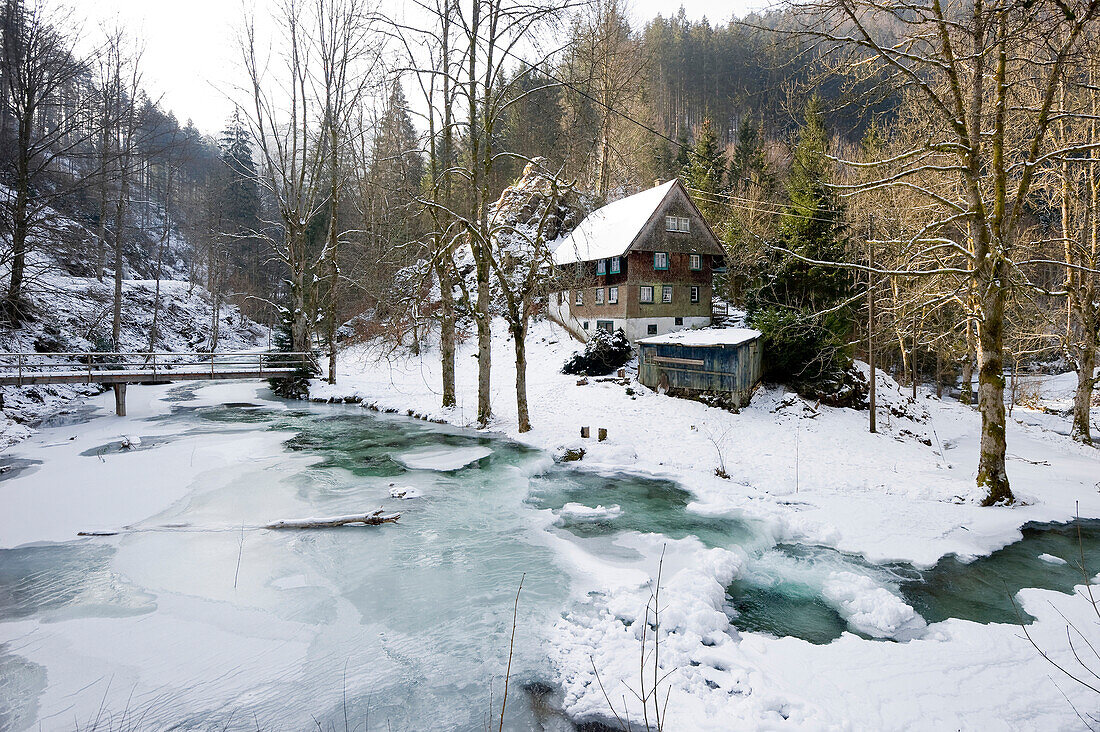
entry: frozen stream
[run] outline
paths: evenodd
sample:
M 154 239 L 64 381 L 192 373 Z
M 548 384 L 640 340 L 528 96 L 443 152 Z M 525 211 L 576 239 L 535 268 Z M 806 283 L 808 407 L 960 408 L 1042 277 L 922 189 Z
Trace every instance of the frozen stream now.
M 826 643 L 850 630 L 869 638 L 900 638 L 924 625 L 921 617 L 896 633 L 881 632 L 843 608 L 886 592 L 888 610 L 915 608 L 931 622 L 948 616 L 1004 623 L 1005 599 L 991 589 L 978 607 L 958 601 L 977 581 L 993 588 L 1007 566 L 1014 586 L 1061 586 L 1080 577 L 1049 557 L 1069 557 L 1077 534 L 1037 527 L 1012 551 L 969 566 L 947 559 L 923 574 L 904 566 L 879 567 L 818 547 L 776 546 L 765 527 L 738 517 L 702 517 L 689 511 L 690 495 L 668 480 L 584 472 L 506 440 L 348 406 L 289 404 L 269 399 L 257 384 L 144 388 L 154 397 L 145 413 L 127 419 L 127 429 L 142 440 L 135 450 L 122 449 L 113 416 L 50 427 L 0 459 L 0 503 L 14 509 L 0 519 L 0 729 L 140 728 L 295 729 L 361 729 L 484 729 L 501 696 L 515 592 L 524 577 L 506 728 L 570 729 L 557 704 L 548 644 L 564 611 L 585 607 L 599 588 L 656 572 L 654 547 L 667 545 L 667 567 L 688 566 L 710 546 L 742 554 L 745 570 L 729 589 L 727 611 L 738 628 Z M 272 520 L 366 512 L 380 506 L 403 513 L 399 523 L 377 527 L 281 532 L 255 528 Z M 76 537 L 80 530 L 119 530 L 116 536 Z M 1087 525 L 1088 546 L 1100 544 L 1100 529 Z M 420 497 L 394 500 L 392 489 Z

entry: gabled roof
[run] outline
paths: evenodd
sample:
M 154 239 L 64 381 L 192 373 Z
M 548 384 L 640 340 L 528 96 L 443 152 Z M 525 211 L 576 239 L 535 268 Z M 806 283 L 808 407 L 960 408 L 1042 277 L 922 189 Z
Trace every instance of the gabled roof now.
M 561 265 L 608 258 L 625 254 L 650 219 L 679 181 L 675 179 L 666 183 L 608 204 L 590 214 L 571 233 L 552 243 L 554 264 Z

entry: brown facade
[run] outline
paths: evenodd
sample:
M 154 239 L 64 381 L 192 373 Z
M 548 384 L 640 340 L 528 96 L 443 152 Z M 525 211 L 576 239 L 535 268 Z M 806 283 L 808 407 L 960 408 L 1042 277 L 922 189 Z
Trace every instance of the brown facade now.
M 653 213 L 627 252 L 620 259 L 619 273 L 612 273 L 612 260 L 604 260 L 604 274 L 598 274 L 600 264 L 595 260 L 562 267 L 561 275 L 570 288 L 566 291 L 572 317 L 588 320 L 659 317 L 709 317 L 711 312 L 712 285 L 715 261 L 725 255 L 708 225 L 680 186 L 674 186 L 662 204 Z M 665 216 L 685 217 L 690 221 L 689 232 L 668 231 Z M 657 269 L 655 256 L 659 252 L 668 256 L 668 269 Z M 641 295 L 643 286 L 653 287 L 653 302 L 642 302 Z M 671 302 L 664 302 L 663 287 L 672 287 Z M 618 288 L 617 303 L 610 303 L 611 288 Z M 698 255 L 698 270 L 690 267 L 692 254 Z M 692 287 L 698 288 L 696 302 L 691 301 Z M 577 291 L 582 294 L 582 304 L 577 306 Z M 602 290 L 602 302 L 597 302 L 598 290 Z
M 711 256 L 694 252 L 668 252 L 669 266 L 667 270 L 655 269 L 655 254 L 658 250 L 648 251 L 632 251 L 623 260 L 622 272 L 616 274 L 596 275 L 595 268 L 586 262 L 584 274 L 572 280 L 578 284 L 568 291 L 570 310 L 574 317 L 590 319 L 663 317 L 705 317 L 711 314 L 712 279 L 713 273 Z M 646 286 L 653 288 L 652 302 L 641 302 L 642 289 Z M 690 254 L 699 254 L 700 270 L 690 269 Z M 664 302 L 664 287 L 672 287 L 671 302 Z M 610 303 L 611 288 L 617 288 L 617 303 Z M 697 302 L 692 302 L 692 286 L 697 288 Z M 603 290 L 602 303 L 597 303 L 597 290 Z M 582 305 L 575 304 L 578 291 L 582 294 Z

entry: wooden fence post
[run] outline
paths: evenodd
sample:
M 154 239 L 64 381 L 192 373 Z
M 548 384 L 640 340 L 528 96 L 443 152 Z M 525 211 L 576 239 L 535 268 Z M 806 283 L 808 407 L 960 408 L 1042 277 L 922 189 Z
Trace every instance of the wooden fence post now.
M 122 417 L 126 416 L 126 383 L 117 383 L 113 385 L 115 398 L 116 410 L 116 415 Z

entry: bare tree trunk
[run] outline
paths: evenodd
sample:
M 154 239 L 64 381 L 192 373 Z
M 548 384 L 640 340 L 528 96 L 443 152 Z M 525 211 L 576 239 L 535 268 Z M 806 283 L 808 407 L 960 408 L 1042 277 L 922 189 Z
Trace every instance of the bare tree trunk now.
M 983 300 L 983 317 L 978 326 L 978 349 L 979 382 L 978 407 L 982 420 L 977 484 L 987 492 L 981 504 L 986 506 L 1003 503 L 1011 503 L 1014 499 L 1010 489 L 1005 465 L 1006 445 L 1006 414 L 1004 400 L 1005 383 L 1004 376 L 1004 322 L 1005 294 L 1002 289 L 993 289 Z
M 329 295 L 330 301 L 327 315 L 326 340 L 329 346 L 328 359 L 328 383 L 335 385 L 337 377 L 337 352 L 336 341 L 337 319 L 337 294 L 339 271 L 334 251 L 329 261 L 330 288 Z
M 161 280 L 162 276 L 164 254 L 170 237 L 170 224 L 169 209 L 171 197 L 171 168 L 169 167 L 166 172 L 164 223 L 161 239 L 159 243 L 156 267 L 156 280 L 153 309 L 149 338 L 149 344 L 148 349 L 150 353 L 155 352 L 158 335 L 158 319 L 160 307 Z
M 481 274 L 482 266 L 478 265 L 478 288 L 475 318 L 478 336 L 478 412 L 477 420 L 479 427 L 487 427 L 491 418 L 491 318 L 489 310 L 489 287 L 488 266 L 484 267 L 485 275 Z
M 516 386 L 518 429 L 519 433 L 530 431 L 532 427 L 530 422 L 526 386 L 526 356 L 525 347 L 526 325 L 513 324 L 511 328 L 514 342 L 516 370 Z
M 435 268 L 440 282 L 441 301 L 440 344 L 442 368 L 442 382 L 443 389 L 442 406 L 446 408 L 456 406 L 455 363 L 455 354 L 456 350 L 455 335 L 456 320 L 453 287 L 450 270 L 447 263 L 441 263 Z
M 114 245 L 114 287 L 112 333 L 113 346 L 117 351 L 120 347 L 122 311 L 122 300 L 124 269 L 123 258 L 123 238 L 124 220 L 126 209 L 126 198 L 128 194 L 128 174 L 123 170 L 120 179 L 120 185 L 119 198 L 116 204 L 113 241 Z
M 960 398 L 960 402 L 967 405 L 973 404 L 973 369 L 976 357 L 975 348 L 974 328 L 969 316 L 965 322 L 965 332 L 966 352 L 962 366 Z
M 1074 397 L 1073 420 L 1071 435 L 1074 440 L 1089 445 L 1093 444 L 1090 428 L 1090 413 L 1093 392 L 1096 384 L 1095 372 L 1096 366 L 1096 356 L 1098 347 L 1095 328 L 1087 328 L 1087 333 L 1077 358 L 1077 384 Z
M 106 179 L 106 163 L 103 162 L 104 168 L 99 186 L 100 190 L 99 211 L 100 212 L 96 246 L 96 278 L 99 283 L 103 281 L 105 268 L 107 245 L 106 222 L 108 214 L 108 195 Z
M 29 162 L 22 153 L 17 153 L 17 166 L 15 204 L 12 213 L 12 260 L 9 286 L 6 301 L 6 314 L 8 322 L 15 325 L 22 319 L 23 286 L 26 258 L 26 247 L 28 231 L 28 210 L 30 202 L 29 179 Z M 20 124 L 20 137 L 23 138 L 23 128 L 30 123 Z

